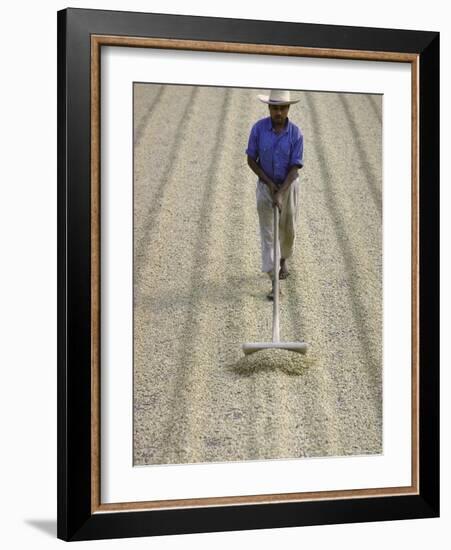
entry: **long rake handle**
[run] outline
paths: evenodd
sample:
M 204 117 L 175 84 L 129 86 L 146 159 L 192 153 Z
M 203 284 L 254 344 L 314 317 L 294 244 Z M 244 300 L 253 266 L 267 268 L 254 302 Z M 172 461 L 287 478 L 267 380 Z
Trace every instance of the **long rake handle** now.
M 274 214 L 274 222 L 273 241 L 274 251 L 273 288 L 273 316 L 272 339 L 273 342 L 280 342 L 279 325 L 279 266 L 280 262 L 279 253 L 279 210 L 277 206 L 273 206 Z

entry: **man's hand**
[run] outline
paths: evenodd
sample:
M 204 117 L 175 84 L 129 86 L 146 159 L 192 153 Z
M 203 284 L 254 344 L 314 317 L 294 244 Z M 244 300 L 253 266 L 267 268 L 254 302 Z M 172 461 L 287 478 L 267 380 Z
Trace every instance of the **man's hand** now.
M 270 191 L 271 196 L 273 197 L 276 193 L 278 190 L 278 188 L 268 177 L 268 181 L 267 185 Z
M 276 189 L 274 193 L 273 191 L 273 206 L 277 206 L 279 210 L 279 212 L 281 212 L 282 206 L 282 191 Z

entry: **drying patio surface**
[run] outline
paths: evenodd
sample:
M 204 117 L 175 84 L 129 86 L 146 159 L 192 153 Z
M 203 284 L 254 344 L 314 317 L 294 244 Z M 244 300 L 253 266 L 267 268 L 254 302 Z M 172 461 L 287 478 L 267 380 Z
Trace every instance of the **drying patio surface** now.
M 382 452 L 382 98 L 374 95 L 298 92 L 301 102 L 291 107 L 289 117 L 302 129 L 305 141 L 305 167 L 300 171 L 301 195 L 296 248 L 281 300 L 281 340 L 293 341 L 304 340 L 312 344 L 307 355 L 271 350 L 244 357 L 241 343 L 271 340 L 272 304 L 266 298 L 270 280 L 260 272 L 259 232 L 255 201 L 256 178 L 247 166 L 245 152 L 250 128 L 255 121 L 268 115 L 267 107 L 256 99 L 257 90 L 134 84 L 134 465 L 376 454 Z

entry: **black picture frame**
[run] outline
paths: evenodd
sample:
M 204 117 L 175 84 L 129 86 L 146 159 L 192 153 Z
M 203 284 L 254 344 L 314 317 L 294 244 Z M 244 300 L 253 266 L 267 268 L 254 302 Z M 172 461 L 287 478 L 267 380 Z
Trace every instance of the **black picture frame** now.
M 58 537 L 67 541 L 311 525 L 435 517 L 439 516 L 439 33 L 431 32 L 185 16 L 78 9 L 68 9 L 58 12 Z M 418 244 L 418 295 L 419 357 L 418 494 L 268 503 L 107 512 L 102 514 L 93 510 L 92 427 L 92 277 L 91 204 L 92 184 L 91 83 L 92 35 L 250 44 L 286 46 L 331 50 L 330 57 L 337 57 L 336 52 L 373 52 L 382 55 L 387 52 L 414 54 L 418 60 L 418 211 L 419 221 Z

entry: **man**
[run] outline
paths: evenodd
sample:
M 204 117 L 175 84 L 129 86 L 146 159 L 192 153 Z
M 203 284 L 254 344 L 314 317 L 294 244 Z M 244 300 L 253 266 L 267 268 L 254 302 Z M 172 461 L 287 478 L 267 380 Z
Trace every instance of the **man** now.
M 261 240 L 262 265 L 261 269 L 273 279 L 273 206 L 277 206 L 280 212 L 279 225 L 280 267 L 278 275 L 281 280 L 289 276 L 287 260 L 292 255 L 295 243 L 297 211 L 299 188 L 298 170 L 303 167 L 303 135 L 299 128 L 288 119 L 288 112 L 291 104 L 296 103 L 300 100 L 291 100 L 289 91 L 272 90 L 268 96 L 259 94 L 258 98 L 269 106 L 269 116 L 260 120 L 253 125 L 246 150 L 248 165 L 258 177 L 256 194 Z M 267 297 L 273 299 L 272 292 Z

